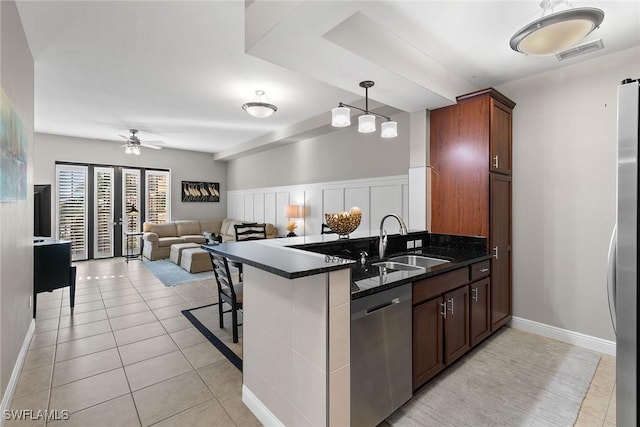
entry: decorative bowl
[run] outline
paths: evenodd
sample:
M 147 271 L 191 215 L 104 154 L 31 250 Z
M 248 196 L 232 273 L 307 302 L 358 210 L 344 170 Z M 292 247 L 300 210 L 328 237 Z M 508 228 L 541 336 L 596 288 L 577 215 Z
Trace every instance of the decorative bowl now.
M 349 212 L 331 213 L 325 213 L 325 221 L 328 227 L 334 232 L 338 234 L 340 238 L 348 238 L 348 235 L 358 228 L 361 222 L 362 214 L 358 208 L 352 208 Z

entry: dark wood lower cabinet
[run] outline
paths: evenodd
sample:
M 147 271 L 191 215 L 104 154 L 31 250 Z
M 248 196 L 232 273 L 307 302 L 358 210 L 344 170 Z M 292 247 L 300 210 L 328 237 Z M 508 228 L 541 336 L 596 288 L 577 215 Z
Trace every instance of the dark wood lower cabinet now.
M 470 346 L 473 347 L 487 337 L 491 333 L 490 310 L 490 278 L 485 278 L 469 285 L 470 291 Z
M 469 329 L 469 286 L 464 286 L 456 290 L 445 294 L 444 299 L 446 310 L 446 314 L 444 322 L 444 334 L 445 364 L 450 364 L 468 351 L 470 338 Z
M 413 307 L 413 388 L 416 389 L 426 382 L 439 372 L 445 367 L 443 349 L 443 334 L 442 297 L 437 297 Z

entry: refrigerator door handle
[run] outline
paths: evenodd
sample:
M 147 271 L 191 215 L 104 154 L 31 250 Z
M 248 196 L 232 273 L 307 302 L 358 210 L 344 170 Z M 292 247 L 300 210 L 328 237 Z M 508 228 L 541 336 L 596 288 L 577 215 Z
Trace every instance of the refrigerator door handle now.
M 607 279 L 607 291 L 610 314 L 614 331 L 616 331 L 616 257 L 617 235 L 617 223 L 613 229 L 610 241 L 608 256 Z

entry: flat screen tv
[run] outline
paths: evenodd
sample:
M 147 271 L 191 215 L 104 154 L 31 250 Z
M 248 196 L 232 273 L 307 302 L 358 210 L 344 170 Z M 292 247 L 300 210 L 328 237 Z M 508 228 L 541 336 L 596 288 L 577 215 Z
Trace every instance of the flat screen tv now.
M 51 184 L 46 185 L 34 185 L 34 236 L 51 237 Z

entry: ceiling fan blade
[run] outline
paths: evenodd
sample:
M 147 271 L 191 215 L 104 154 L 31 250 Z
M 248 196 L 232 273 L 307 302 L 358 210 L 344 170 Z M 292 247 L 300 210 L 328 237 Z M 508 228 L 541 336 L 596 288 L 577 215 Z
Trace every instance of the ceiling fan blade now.
M 119 147 L 126 147 L 131 145 L 128 143 L 126 144 L 124 144 Z
M 163 145 L 164 143 L 163 141 L 159 141 L 145 140 L 141 140 L 142 143 L 145 143 L 157 145 Z
M 156 149 L 158 150 L 162 148 L 162 147 L 157 146 L 152 144 L 142 143 L 141 141 L 140 146 L 148 148 Z
M 120 135 L 122 134 L 118 135 L 128 141 L 129 139 L 129 137 L 128 136 Z

